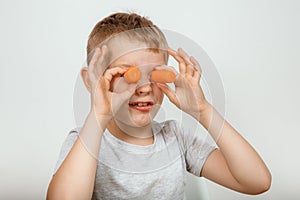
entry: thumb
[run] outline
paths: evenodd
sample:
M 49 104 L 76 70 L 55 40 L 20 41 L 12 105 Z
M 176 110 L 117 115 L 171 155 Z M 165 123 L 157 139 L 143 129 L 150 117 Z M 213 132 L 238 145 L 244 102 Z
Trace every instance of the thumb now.
M 177 105 L 177 100 L 175 91 L 172 90 L 167 84 L 163 83 L 156 83 L 159 88 L 164 92 L 170 101 L 176 105 Z

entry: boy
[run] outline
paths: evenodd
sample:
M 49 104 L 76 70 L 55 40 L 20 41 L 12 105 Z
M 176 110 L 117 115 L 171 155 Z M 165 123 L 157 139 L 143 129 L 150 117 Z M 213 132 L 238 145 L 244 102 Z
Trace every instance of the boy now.
M 81 74 L 86 87 L 91 95 L 91 109 L 82 128 L 71 131 L 63 147 L 59 162 L 49 186 L 46 199 L 184 199 L 185 171 L 204 177 L 231 189 L 248 194 L 259 194 L 269 189 L 271 181 L 271 176 L 265 164 L 256 152 L 238 132 L 231 127 L 205 98 L 200 85 L 201 69 L 195 58 L 188 56 L 181 48 L 177 51 L 169 49 L 163 33 L 149 20 L 136 14 L 115 13 L 100 21 L 94 28 L 90 35 L 87 50 L 87 67 L 82 68 Z M 165 94 L 170 101 L 180 109 L 190 115 L 206 128 L 219 147 L 205 141 L 199 133 L 191 133 L 175 121 L 167 121 L 163 123 L 154 122 L 153 119 L 163 100 Z M 151 74 L 156 70 L 168 70 L 177 75 L 174 82 L 175 90 L 171 89 L 166 83 L 151 81 Z M 129 83 L 123 80 L 130 66 L 136 66 L 141 74 L 136 82 Z M 167 66 L 168 56 L 172 56 L 179 64 L 179 72 Z

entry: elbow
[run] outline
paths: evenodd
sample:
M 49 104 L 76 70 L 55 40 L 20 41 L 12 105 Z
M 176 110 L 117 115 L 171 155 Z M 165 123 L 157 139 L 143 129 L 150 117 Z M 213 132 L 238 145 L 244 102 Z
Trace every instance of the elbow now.
M 54 196 L 51 186 L 52 185 L 49 185 L 46 196 L 46 200 L 50 200 L 55 199 Z
M 92 193 L 86 193 L 79 189 L 76 189 L 76 186 L 68 184 L 60 183 L 62 182 L 57 182 L 57 180 L 53 181 L 53 179 L 49 185 L 46 196 L 46 200 L 72 200 L 91 199 L 92 197 Z
M 73 195 L 72 194 L 65 191 L 59 190 L 61 189 L 55 189 L 57 190 L 49 188 L 47 192 L 46 199 L 47 200 L 70 200 L 79 199 L 77 198 Z
M 271 185 L 271 182 L 267 182 L 263 184 L 262 183 L 259 187 L 255 188 L 257 189 L 253 191 L 252 195 L 258 195 L 266 192 L 270 189 Z
M 266 192 L 270 189 L 272 180 L 272 178 L 271 174 L 269 174 L 263 177 L 258 181 L 256 182 L 255 186 L 252 187 L 252 190 L 251 190 L 247 192 L 246 193 L 250 195 L 258 195 Z
M 46 200 L 63 200 L 72 199 L 68 193 L 66 188 L 65 188 L 53 181 L 52 180 L 50 184 L 49 184 L 46 196 Z
M 270 172 L 268 171 L 265 176 L 264 175 L 262 181 L 261 179 L 259 186 L 260 184 L 260 190 L 258 194 L 260 194 L 266 192 L 270 189 L 272 181 L 272 176 Z
M 48 200 L 61 199 L 58 194 L 58 192 L 56 192 L 55 185 L 51 180 L 51 183 L 49 184 L 46 196 L 46 200 Z
M 67 200 L 76 199 L 70 195 L 69 195 L 64 192 L 60 192 L 54 191 L 50 189 L 50 190 L 48 189 L 46 197 L 46 200 Z
M 266 192 L 270 189 L 271 185 L 272 179 L 271 175 L 268 175 L 265 179 L 265 180 L 261 182 L 260 186 L 260 190 L 258 194 L 260 194 Z

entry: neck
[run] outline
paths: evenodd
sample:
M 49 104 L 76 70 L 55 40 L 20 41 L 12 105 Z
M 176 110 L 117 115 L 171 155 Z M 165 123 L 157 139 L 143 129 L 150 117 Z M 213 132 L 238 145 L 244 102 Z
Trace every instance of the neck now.
M 125 124 L 121 122 L 116 122 L 113 118 L 108 125 L 108 129 L 112 135 L 121 140 L 128 143 L 144 146 L 153 144 L 154 140 L 154 138 L 152 132 L 152 125 L 150 124 L 146 126 L 140 127 L 133 127 Z

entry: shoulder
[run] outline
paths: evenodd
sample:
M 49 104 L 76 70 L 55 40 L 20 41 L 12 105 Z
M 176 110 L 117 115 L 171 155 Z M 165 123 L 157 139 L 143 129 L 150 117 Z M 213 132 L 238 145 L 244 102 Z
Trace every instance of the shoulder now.
M 76 140 L 81 130 L 81 127 L 77 127 L 72 129 L 71 129 L 66 136 L 66 137 L 63 143 L 62 147 L 62 151 L 69 151 L 71 147 L 72 147 Z
M 82 127 L 76 127 L 72 129 L 68 132 L 68 135 L 73 134 L 79 134 L 81 130 Z
M 61 149 L 59 155 L 58 160 L 56 164 L 53 172 L 54 175 L 66 157 L 76 140 L 80 132 L 81 128 L 82 127 L 77 127 L 72 129 L 68 132 L 68 133 L 61 147 Z

